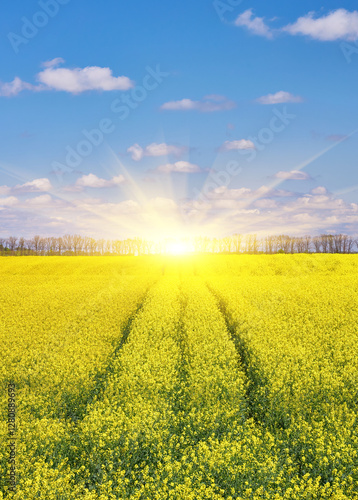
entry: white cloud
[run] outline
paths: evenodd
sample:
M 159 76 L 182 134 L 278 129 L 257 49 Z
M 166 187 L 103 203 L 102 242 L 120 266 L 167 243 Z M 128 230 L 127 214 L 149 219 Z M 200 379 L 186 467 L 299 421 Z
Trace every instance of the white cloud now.
M 139 144 L 135 143 L 134 145 L 130 146 L 127 150 L 128 153 L 132 153 L 131 154 L 133 160 L 138 161 L 142 159 L 144 153 L 143 149 Z
M 297 170 L 293 170 L 291 171 L 280 171 L 275 174 L 274 177 L 278 179 L 287 180 L 306 180 L 310 179 L 310 175 L 308 173 Z
M 164 165 L 159 166 L 156 170 L 159 172 L 164 173 L 176 172 L 181 173 L 194 173 L 201 172 L 201 170 L 199 166 L 195 164 L 190 163 L 186 161 L 178 161 L 174 163 L 168 163 Z
M 255 206 L 262 209 L 272 209 L 277 207 L 278 205 L 276 201 L 272 199 L 266 198 L 262 198 L 264 199 L 259 199 L 255 202 Z
M 299 18 L 292 24 L 273 30 L 266 24 L 264 18 L 254 16 L 251 8 L 239 15 L 235 22 L 235 26 L 246 27 L 251 33 L 268 38 L 273 38 L 275 32 L 285 32 L 294 35 L 303 35 L 319 41 L 330 41 L 341 40 L 354 41 L 358 40 L 358 11 L 349 11 L 343 8 L 340 8 L 320 17 L 316 17 L 315 12 L 311 12 Z
M 225 143 L 219 148 L 223 151 L 238 150 L 252 149 L 255 149 L 255 146 L 253 142 L 249 140 L 241 139 L 239 140 L 229 141 L 225 141 Z
M 6 234 L 15 234 L 30 237 L 36 234 L 59 236 L 65 232 L 87 236 L 110 238 L 141 236 L 153 239 L 153 234 L 158 235 L 170 233 L 177 236 L 181 229 L 186 233 L 217 236 L 225 234 L 254 232 L 260 235 L 275 234 L 301 234 L 325 232 L 349 232 L 355 234 L 358 221 L 358 204 L 348 203 L 325 192 L 322 185 L 320 192 L 300 195 L 280 191 L 267 185 L 256 189 L 245 188 L 230 189 L 226 186 L 221 186 L 208 192 L 204 191 L 204 197 L 195 200 L 189 199 L 178 202 L 165 195 L 150 199 L 142 203 L 129 199 L 116 203 L 109 202 L 101 197 L 71 200 L 52 198 L 47 194 L 23 201 L 11 196 L 0 199 L 0 224 Z
M 144 154 L 147 156 L 151 156 L 155 157 L 159 156 L 172 155 L 179 156 L 187 149 L 185 148 L 167 144 L 165 143 L 156 144 L 158 143 L 152 143 L 145 148 L 145 150 Z
M 2 186 L 0 186 L 0 196 L 2 195 L 6 195 L 10 193 L 11 192 L 11 188 L 7 187 L 9 186 L 4 185 Z
M 47 68 L 51 68 L 56 67 L 64 63 L 65 61 L 63 58 L 59 57 L 58 57 L 51 60 L 43 62 L 41 65 L 43 67 Z
M 152 143 L 147 146 L 143 148 L 137 143 L 128 148 L 127 152 L 131 154 L 133 160 L 137 161 L 142 160 L 143 156 L 156 157 L 172 155 L 179 157 L 187 151 L 187 147 L 171 145 L 164 143 Z
M 244 199 L 253 199 L 265 197 L 269 197 L 268 196 L 277 198 L 292 197 L 294 196 L 294 193 L 285 190 L 281 190 L 275 189 L 269 186 L 262 186 L 255 190 L 250 189 L 245 187 L 234 189 L 230 189 L 225 186 L 221 186 L 214 189 L 208 193 L 207 197 L 210 199 L 237 199 L 235 200 Z
M 124 76 L 114 77 L 110 68 L 106 67 L 91 66 L 91 67 L 69 69 L 67 68 L 48 67 L 37 75 L 38 80 L 49 89 L 60 91 L 64 91 L 76 94 L 90 90 L 110 91 L 115 90 L 127 90 L 133 87 L 133 83 L 129 78 Z
M 327 194 L 327 190 L 326 188 L 322 186 L 319 186 L 311 190 L 311 193 L 315 195 L 325 195 Z
M 263 36 L 267 38 L 273 38 L 273 33 L 269 26 L 265 23 L 264 18 L 254 17 L 252 8 L 247 10 L 239 15 L 235 22 L 235 26 L 246 27 L 252 34 Z
M 41 91 L 55 90 L 56 91 L 63 91 L 75 94 L 92 90 L 102 91 L 125 90 L 132 88 L 134 84 L 128 77 L 122 76 L 114 77 L 111 69 L 107 67 L 90 66 L 83 68 L 62 68 L 57 66 L 65 61 L 61 58 L 56 58 L 41 64 L 46 68 L 35 75 L 39 85 L 34 85 L 23 81 L 16 76 L 12 82 L 0 83 L 0 96 L 13 96 L 24 90 Z
M 15 77 L 13 81 L 4 83 L 0 82 L 0 96 L 10 97 L 18 94 L 24 90 L 31 90 L 36 91 L 37 87 L 29 83 L 22 81 L 19 77 Z
M 324 41 L 346 40 L 353 41 L 358 39 L 358 11 L 354 11 L 350 12 L 342 8 L 331 12 L 325 16 L 314 18 L 315 12 L 310 12 L 305 16 L 301 17 L 293 24 L 287 26 L 282 30 L 294 35 L 305 35 L 317 40 Z
M 15 197 L 13 196 L 9 196 L 11 197 L 4 198 L 0 198 L 0 207 L 12 206 L 18 203 L 18 199 Z
M 176 101 L 170 101 L 162 105 L 160 109 L 164 110 L 177 111 L 188 111 L 195 110 L 201 112 L 208 112 L 223 111 L 230 110 L 236 107 L 236 103 L 228 99 L 224 96 L 213 94 L 205 96 L 202 100 L 195 101 L 190 99 L 184 99 Z
M 126 180 L 123 175 L 116 176 L 109 180 L 107 180 L 100 178 L 94 174 L 91 173 L 87 175 L 84 175 L 78 179 L 75 184 L 76 187 L 85 188 L 83 187 L 96 188 L 108 188 L 120 185 Z
M 26 204 L 35 205 L 49 205 L 53 201 L 51 196 L 47 194 L 44 194 L 31 199 L 26 200 Z
M 20 185 L 16 185 L 12 190 L 14 192 L 18 192 L 16 193 L 23 192 L 43 192 L 50 191 L 52 188 L 51 182 L 46 178 L 38 178 L 40 179 L 35 179 L 32 181 L 30 181 Z
M 51 182 L 46 178 L 40 178 L 36 179 L 27 182 L 23 184 L 19 184 L 13 187 L 5 186 L 6 185 L 0 186 L 0 195 L 4 195 L 12 193 L 16 194 L 20 193 L 39 192 L 43 192 L 50 191 L 52 188 Z
M 269 104 L 292 103 L 298 103 L 303 102 L 303 98 L 300 96 L 296 96 L 288 92 L 282 91 L 278 91 L 277 93 L 273 94 L 269 94 L 265 96 L 263 96 L 257 99 L 257 101 L 261 104 L 269 105 Z

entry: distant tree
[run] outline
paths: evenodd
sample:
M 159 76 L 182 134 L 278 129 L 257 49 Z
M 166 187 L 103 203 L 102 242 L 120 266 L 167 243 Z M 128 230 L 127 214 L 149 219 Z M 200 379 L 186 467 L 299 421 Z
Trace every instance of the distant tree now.
M 321 237 L 317 236 L 313 238 L 312 241 L 316 253 L 320 253 L 321 251 L 322 245 L 322 241 Z
M 0 251 L 1 255 L 4 255 L 5 251 L 6 240 L 4 238 L 0 238 Z
M 83 246 L 83 239 L 80 235 L 76 234 L 72 236 L 72 243 L 74 254 L 76 255 L 80 254 Z
M 32 246 L 35 253 L 35 254 L 39 254 L 39 253 L 41 238 L 39 235 L 35 235 L 32 240 Z
M 306 235 L 303 237 L 304 251 L 305 253 L 309 253 L 310 252 L 311 244 L 311 237 L 310 235 Z
M 20 236 L 18 246 L 20 253 L 21 256 L 25 255 L 24 254 L 25 244 L 25 240 L 22 236 L 21 238 Z
M 10 236 L 7 241 L 7 245 L 10 250 L 12 254 L 13 256 L 14 254 L 16 249 L 17 241 L 17 237 L 11 236 Z

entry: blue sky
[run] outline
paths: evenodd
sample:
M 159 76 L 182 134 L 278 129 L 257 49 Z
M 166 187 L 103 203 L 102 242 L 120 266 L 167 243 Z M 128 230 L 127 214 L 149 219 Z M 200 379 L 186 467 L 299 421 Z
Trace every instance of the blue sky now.
M 137 235 L 155 238 L 201 234 L 220 236 L 236 232 L 310 234 L 325 232 L 357 233 L 358 221 L 357 137 L 358 15 L 354 1 L 300 2 L 218 0 L 130 2 L 109 0 L 103 4 L 81 0 L 6 1 L 0 21 L 0 51 L 2 63 L 0 75 L 1 137 L 0 162 L 0 236 L 62 235 L 67 232 L 117 238 Z

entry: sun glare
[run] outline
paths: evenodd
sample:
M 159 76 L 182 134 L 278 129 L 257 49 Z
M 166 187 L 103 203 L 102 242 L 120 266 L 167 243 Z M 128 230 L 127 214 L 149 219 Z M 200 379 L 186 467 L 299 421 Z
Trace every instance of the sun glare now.
M 188 253 L 192 251 L 192 250 L 191 246 L 187 243 L 183 241 L 169 241 L 166 246 L 165 253 L 169 254 L 170 255 L 183 255 Z

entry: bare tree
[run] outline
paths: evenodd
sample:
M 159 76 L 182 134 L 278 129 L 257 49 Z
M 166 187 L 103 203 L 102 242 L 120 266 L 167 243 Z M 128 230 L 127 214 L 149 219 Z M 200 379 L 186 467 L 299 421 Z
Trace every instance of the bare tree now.
M 21 256 L 24 255 L 25 243 L 25 239 L 22 237 L 20 237 L 19 240 L 18 247 L 20 251 L 20 254 Z
M 32 246 L 35 253 L 38 254 L 39 250 L 39 249 L 41 238 L 39 235 L 35 235 L 32 240 Z
M 317 236 L 312 239 L 313 246 L 314 244 L 315 251 L 316 253 L 320 253 L 321 252 L 322 242 L 322 238 L 318 236 Z
M 7 245 L 9 248 L 12 254 L 14 255 L 16 248 L 17 241 L 17 237 L 11 236 L 10 236 L 7 241 Z
M 305 253 L 309 253 L 310 252 L 311 244 L 311 236 L 307 235 L 306 234 L 303 238 L 304 247 L 304 251 Z
M 325 234 L 321 234 L 320 237 L 322 253 L 327 253 L 329 249 L 329 247 L 328 236 Z
M 72 236 L 72 243 L 75 256 L 76 255 L 80 253 L 82 249 L 83 243 L 83 239 L 80 235 L 76 234 Z
M 63 250 L 64 246 L 63 238 L 62 237 L 58 237 L 60 238 L 57 238 L 57 246 L 58 254 L 61 255 L 62 255 Z
M 302 237 L 297 237 L 296 240 L 296 248 L 298 253 L 304 253 L 305 249 L 305 245 L 304 240 Z
M 64 248 L 65 252 L 71 253 L 72 252 L 73 244 L 73 236 L 67 234 L 67 235 L 64 236 L 63 239 Z
M 6 240 L 4 238 L 0 238 L 0 251 L 3 256 L 5 252 L 5 250 Z

